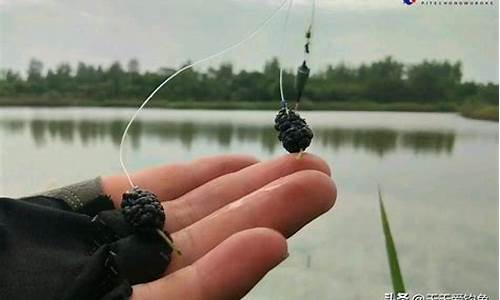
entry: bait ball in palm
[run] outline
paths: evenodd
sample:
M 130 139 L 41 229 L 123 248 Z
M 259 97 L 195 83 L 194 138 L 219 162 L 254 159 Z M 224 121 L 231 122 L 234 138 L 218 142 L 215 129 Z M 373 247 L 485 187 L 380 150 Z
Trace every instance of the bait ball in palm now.
M 163 207 L 155 194 L 138 188 L 135 188 L 123 194 L 122 204 L 121 205 L 123 214 L 127 222 L 136 230 L 152 230 L 161 229 L 162 231 L 165 221 L 165 215 Z
M 278 137 L 287 151 L 291 153 L 296 153 L 305 150 L 310 144 L 313 137 L 313 132 L 306 123 L 305 119 L 301 118 L 299 114 L 292 110 L 288 110 L 287 108 L 282 108 L 278 113 L 275 119 L 275 129 L 279 132 Z

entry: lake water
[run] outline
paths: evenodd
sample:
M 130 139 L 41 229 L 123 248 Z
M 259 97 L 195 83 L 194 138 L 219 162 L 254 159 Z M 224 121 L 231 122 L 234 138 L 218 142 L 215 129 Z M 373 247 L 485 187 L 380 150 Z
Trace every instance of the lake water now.
M 485 293 L 492 299 L 498 299 L 498 123 L 465 119 L 454 114 L 425 113 L 337 112 L 303 112 L 316 133 L 310 151 L 320 155 L 331 164 L 339 195 L 334 210 L 315 221 L 289 240 L 290 256 L 287 261 L 270 273 L 246 299 L 382 299 L 391 288 L 377 201 L 377 183 L 382 188 L 407 287 L 411 293 Z M 90 108 L 52 109 L 0 108 L 0 195 L 20 196 L 102 174 L 119 173 L 118 148 L 122 129 L 134 110 Z M 159 164 L 181 161 L 221 153 L 248 153 L 265 160 L 283 154 L 272 127 L 274 112 L 234 111 L 187 111 L 151 109 L 144 111 L 130 133 L 126 159 L 132 170 Z

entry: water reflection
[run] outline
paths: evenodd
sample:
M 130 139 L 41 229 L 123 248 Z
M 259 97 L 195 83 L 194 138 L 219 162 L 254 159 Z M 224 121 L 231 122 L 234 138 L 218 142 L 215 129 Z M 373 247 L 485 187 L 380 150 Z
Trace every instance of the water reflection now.
M 399 149 L 408 149 L 416 153 L 440 153 L 451 154 L 455 143 L 455 133 L 451 131 L 401 131 L 383 128 L 376 129 L 370 128 L 342 128 L 320 127 L 315 129 L 315 142 L 326 148 L 337 150 L 344 148 L 361 149 L 380 157 Z M 279 146 L 274 129 L 269 126 L 265 126 L 224 123 L 211 123 L 205 124 L 190 122 L 146 121 L 137 121 L 130 130 L 128 140 L 134 149 L 140 148 L 141 137 L 152 138 L 158 138 L 165 142 L 179 142 L 188 150 L 195 145 L 197 139 L 205 139 L 215 142 L 223 148 L 228 148 L 234 143 L 258 143 L 266 152 L 273 153 Z M 48 120 L 35 119 L 31 120 L 0 120 L 0 127 L 10 132 L 16 133 L 28 130 L 37 147 L 43 147 L 53 139 L 57 139 L 70 144 L 80 141 L 84 146 L 110 138 L 113 145 L 118 146 L 120 142 L 122 131 L 126 123 L 122 120 L 103 121 L 81 120 Z

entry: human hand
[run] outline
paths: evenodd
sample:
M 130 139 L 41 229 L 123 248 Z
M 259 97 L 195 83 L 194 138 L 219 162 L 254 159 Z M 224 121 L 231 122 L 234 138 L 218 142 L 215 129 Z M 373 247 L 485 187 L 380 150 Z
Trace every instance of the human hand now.
M 168 165 L 146 170 L 131 176 L 135 184 L 156 194 L 162 202 L 166 216 L 165 229 L 170 232 L 176 245 L 182 252 L 182 257 L 172 253 L 172 260 L 163 278 L 150 282 L 133 286 L 132 300 L 170 299 L 217 300 L 241 298 L 268 272 L 288 256 L 285 237 L 289 237 L 305 225 L 331 208 L 336 200 L 336 188 L 330 177 L 330 169 L 326 163 L 314 155 L 306 154 L 299 161 L 293 154 L 260 163 L 253 157 L 238 155 L 229 155 L 200 159 L 187 164 Z M 126 176 L 112 176 L 102 178 L 103 191 L 112 197 L 116 207 L 120 206 L 122 193 L 130 188 Z

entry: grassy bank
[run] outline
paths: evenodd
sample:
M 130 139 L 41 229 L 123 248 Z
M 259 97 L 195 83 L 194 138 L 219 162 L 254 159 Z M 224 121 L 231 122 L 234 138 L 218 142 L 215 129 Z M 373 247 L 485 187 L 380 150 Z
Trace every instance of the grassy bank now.
M 486 105 L 471 103 L 460 105 L 453 103 L 431 103 L 425 104 L 414 102 L 404 102 L 382 103 L 370 101 L 342 102 L 318 102 L 304 101 L 301 105 L 301 110 L 323 110 L 346 111 L 394 111 L 417 112 L 459 112 L 465 117 L 498 121 L 498 106 Z M 82 99 L 46 98 L 42 97 L 32 98 L 23 97 L 11 98 L 4 98 L 0 97 L 0 106 L 70 107 L 137 107 L 140 103 L 141 99 L 105 99 L 101 100 L 89 99 Z M 148 107 L 180 109 L 192 109 L 245 110 L 275 110 L 279 107 L 279 102 L 259 101 L 189 101 L 167 101 L 164 99 L 155 99 L 149 103 Z
M 496 121 L 498 122 L 499 118 L 499 109 L 498 105 L 493 105 L 478 103 L 467 103 L 462 105 L 459 110 L 461 115 L 468 118 L 485 120 Z
M 425 104 L 404 102 L 380 103 L 369 101 L 343 102 L 316 102 L 304 101 L 301 105 L 301 110 L 329 110 L 352 111 L 406 111 L 417 112 L 421 111 L 430 112 L 449 112 L 456 111 L 456 105 L 451 103 L 439 103 Z M 62 107 L 71 106 L 94 107 L 137 107 L 140 103 L 141 99 L 105 99 L 101 100 L 85 99 L 43 98 L 45 97 L 33 98 L 20 97 L 14 98 L 4 98 L 0 97 L 0 106 L 25 106 Z M 236 109 L 249 110 L 275 110 L 279 105 L 279 101 L 274 102 L 264 101 L 211 101 L 207 102 L 191 101 L 167 101 L 163 99 L 157 99 L 150 102 L 148 107 L 187 109 L 223 109 L 232 110 Z

